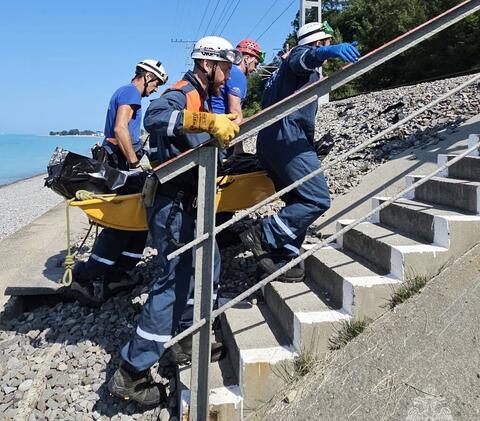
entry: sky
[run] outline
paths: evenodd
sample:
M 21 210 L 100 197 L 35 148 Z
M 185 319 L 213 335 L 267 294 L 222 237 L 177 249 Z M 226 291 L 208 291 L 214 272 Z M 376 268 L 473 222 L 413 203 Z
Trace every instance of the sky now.
M 221 35 L 235 44 L 244 37 L 257 38 L 267 54 L 267 60 L 272 58 L 291 29 L 291 23 L 299 6 L 298 0 L 91 0 L 74 1 L 62 0 L 2 0 L 0 6 L 0 133 L 47 134 L 51 130 L 56 131 L 76 128 L 80 129 L 103 130 L 106 111 L 110 97 L 117 88 L 131 81 L 137 61 L 153 57 L 163 63 L 169 75 L 169 83 L 177 81 L 187 68 L 191 44 L 171 41 L 176 40 L 193 41 L 205 35 Z M 144 107 L 148 106 L 149 100 L 157 97 L 158 93 L 144 100 Z

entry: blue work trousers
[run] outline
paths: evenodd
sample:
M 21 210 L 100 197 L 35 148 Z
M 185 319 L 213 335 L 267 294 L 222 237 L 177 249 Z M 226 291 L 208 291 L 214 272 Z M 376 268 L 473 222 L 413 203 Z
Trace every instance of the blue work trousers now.
M 124 273 L 129 270 L 133 269 L 142 257 L 148 233 L 147 231 L 127 231 L 110 228 L 104 228 L 99 235 L 93 247 L 92 252 L 87 262 L 80 262 L 75 265 L 73 272 L 75 279 L 83 281 L 103 280 L 107 282 L 111 280 L 115 280 Z
M 284 248 L 298 255 L 307 232 L 308 227 L 330 207 L 330 197 L 328 188 L 323 172 L 282 197 L 286 205 L 276 214 L 261 221 L 267 241 L 273 249 L 280 249 Z M 297 131 L 299 137 L 293 138 L 289 136 L 296 131 L 291 129 L 286 131 L 283 127 L 277 134 L 270 132 L 270 137 L 267 130 L 257 139 L 257 155 L 262 165 L 272 179 L 277 191 L 320 168 L 321 164 L 312 145 L 306 138 L 301 136 L 301 130 Z
M 164 351 L 164 344 L 178 331 L 180 320 L 185 310 L 187 300 L 194 284 L 194 255 L 191 249 L 169 261 L 165 257 L 177 249 L 179 243 L 187 243 L 193 240 L 195 233 L 195 217 L 184 211 L 181 203 L 178 210 L 172 212 L 172 207 L 176 206 L 172 198 L 160 195 L 156 195 L 154 206 L 148 209 L 148 218 L 149 228 L 153 241 L 158 253 L 157 258 L 162 270 L 162 274 L 155 282 L 151 288 L 148 299 L 143 308 L 135 334 L 132 340 L 125 345 L 121 352 L 122 357 L 135 371 L 142 371 L 152 366 L 162 355 Z M 214 282 L 218 283 L 220 260 L 218 247 L 215 247 L 214 266 Z

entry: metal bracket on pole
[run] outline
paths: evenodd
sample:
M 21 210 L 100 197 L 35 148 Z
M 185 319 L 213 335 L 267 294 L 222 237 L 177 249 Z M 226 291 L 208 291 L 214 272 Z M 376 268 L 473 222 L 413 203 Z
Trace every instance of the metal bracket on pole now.
M 211 343 L 210 338 L 212 321 L 211 320 L 214 264 L 214 250 L 215 244 L 214 235 L 210 235 L 207 239 L 198 245 L 195 250 L 195 279 L 194 302 L 194 312 L 193 323 L 205 318 L 208 320 L 193 336 L 192 347 L 192 360 L 190 394 L 190 421 L 203 421 L 208 419 L 209 407 L 209 372 Z M 213 233 L 215 226 L 215 204 L 217 147 L 206 147 L 199 149 L 199 164 L 197 206 L 197 217 L 196 228 L 197 236 L 207 233 Z

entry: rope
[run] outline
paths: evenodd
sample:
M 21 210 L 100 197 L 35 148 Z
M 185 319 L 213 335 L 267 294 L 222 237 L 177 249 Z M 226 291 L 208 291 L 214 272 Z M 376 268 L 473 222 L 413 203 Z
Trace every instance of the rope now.
M 73 268 L 75 261 L 75 256 L 71 253 L 70 238 L 70 214 L 69 210 L 71 201 L 66 201 L 66 220 L 67 230 L 66 234 L 67 240 L 67 254 L 65 258 L 64 264 L 65 270 L 62 279 L 62 284 L 66 287 L 70 286 L 72 282 L 73 278 Z
M 90 221 L 90 226 L 84 238 L 81 243 L 76 252 L 72 253 L 71 251 L 70 230 L 70 203 L 74 200 L 67 200 L 66 203 L 66 225 L 67 230 L 66 234 L 67 240 L 67 253 L 64 262 L 65 271 L 64 272 L 61 283 L 66 287 L 68 287 L 71 285 L 73 278 L 73 269 L 75 262 L 75 258 L 78 253 L 78 251 L 82 248 L 91 232 L 94 225 L 94 223 Z M 82 192 L 91 193 L 83 190 L 76 193 Z M 98 225 L 97 228 L 98 231 Z
M 97 199 L 107 202 L 109 201 L 114 203 L 118 203 L 122 201 L 120 199 L 116 199 L 114 198 L 118 195 L 112 194 L 98 194 L 84 190 L 78 190 L 75 195 L 77 200 L 82 201 Z

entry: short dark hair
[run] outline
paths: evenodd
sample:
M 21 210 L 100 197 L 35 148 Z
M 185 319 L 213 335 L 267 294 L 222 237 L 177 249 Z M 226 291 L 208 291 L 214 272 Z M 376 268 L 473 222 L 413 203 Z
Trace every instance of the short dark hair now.
M 135 72 L 135 74 L 133 78 L 132 77 L 132 82 L 135 79 L 145 76 L 147 73 L 151 73 L 146 70 L 140 67 L 136 67 Z

